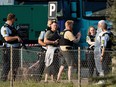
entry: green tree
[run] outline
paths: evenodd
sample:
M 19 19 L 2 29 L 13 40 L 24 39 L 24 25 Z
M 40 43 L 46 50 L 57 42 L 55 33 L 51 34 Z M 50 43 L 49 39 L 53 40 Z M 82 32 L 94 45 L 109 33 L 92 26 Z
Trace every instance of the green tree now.
M 104 77 L 95 77 L 95 78 L 93 78 L 93 80 L 105 80 L 107 82 L 103 85 L 103 87 L 116 87 L 116 45 L 115 46 L 113 46 L 113 51 L 111 52 L 112 55 L 111 56 L 112 56 L 112 65 L 111 66 L 112 67 L 112 71 L 111 74 L 110 74 Z M 109 8 L 108 13 L 110 13 L 110 20 L 113 22 L 113 31 L 112 32 L 114 33 L 115 37 L 114 37 L 114 43 L 116 43 L 116 0 L 113 1 L 113 5 L 111 6 L 111 8 Z M 110 0 L 107 0 L 110 1 Z M 112 0 L 111 1 L 112 1 Z
M 114 0 L 112 7 L 111 13 L 110 17 L 113 23 L 113 27 L 115 32 L 116 30 L 116 0 Z

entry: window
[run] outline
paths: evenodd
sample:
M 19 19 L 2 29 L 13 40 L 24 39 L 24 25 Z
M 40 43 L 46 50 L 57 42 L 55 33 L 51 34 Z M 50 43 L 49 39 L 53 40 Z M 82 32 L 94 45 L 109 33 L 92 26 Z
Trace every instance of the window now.
M 108 0 L 83 0 L 83 16 L 86 17 L 103 17 L 106 13 L 106 5 L 107 7 L 106 1 Z
M 46 2 L 50 1 L 54 1 L 52 0 L 26 0 L 29 1 L 48 1 Z M 58 0 L 53 0 L 56 1 Z
M 94 2 L 106 2 L 108 0 L 85 0 L 83 1 Z
M 72 0 L 71 4 L 70 2 L 71 11 L 71 15 L 73 18 L 77 18 L 78 17 L 79 19 L 80 15 L 80 4 L 79 0 Z

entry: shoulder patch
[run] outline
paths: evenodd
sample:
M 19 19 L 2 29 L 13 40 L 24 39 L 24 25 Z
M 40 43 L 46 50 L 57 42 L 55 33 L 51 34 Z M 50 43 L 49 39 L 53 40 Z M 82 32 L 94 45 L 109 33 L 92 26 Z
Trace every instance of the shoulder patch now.
M 105 43 L 103 39 L 102 42 L 103 45 Z
M 6 30 L 4 30 L 4 34 L 7 34 Z
M 63 35 L 64 33 L 65 32 L 60 32 L 60 35 Z
M 86 40 L 89 40 L 89 37 L 87 35 Z

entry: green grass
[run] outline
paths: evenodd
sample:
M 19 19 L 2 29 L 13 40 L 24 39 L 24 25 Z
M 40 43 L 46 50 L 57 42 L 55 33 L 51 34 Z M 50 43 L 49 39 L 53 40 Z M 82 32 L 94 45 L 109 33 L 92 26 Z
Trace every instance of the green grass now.
M 78 87 L 76 82 L 76 86 L 75 83 L 65 83 L 67 82 L 63 83 L 54 83 L 50 82 L 48 83 L 40 82 L 36 82 L 31 80 L 29 81 L 15 81 L 14 83 L 14 87 Z M 81 87 L 104 87 L 104 86 L 98 85 L 93 84 L 91 85 L 84 84 L 82 83 Z M 0 82 L 0 87 L 10 87 L 10 82 L 8 81 L 6 82 Z M 110 86 L 105 86 L 106 87 L 116 87 L 116 85 L 108 85 Z
M 71 83 L 44 83 L 42 82 L 38 83 L 40 82 L 28 81 L 22 81 L 18 82 L 19 81 L 15 82 L 14 83 L 14 87 L 76 87 Z M 0 82 L 0 87 L 10 87 L 10 82 Z

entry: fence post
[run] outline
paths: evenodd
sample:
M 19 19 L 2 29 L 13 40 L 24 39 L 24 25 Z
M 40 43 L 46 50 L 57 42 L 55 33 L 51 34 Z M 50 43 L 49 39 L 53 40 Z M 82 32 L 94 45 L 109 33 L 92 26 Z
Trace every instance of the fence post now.
M 21 49 L 21 69 L 23 69 L 23 46 Z
M 81 87 L 81 65 L 80 52 L 80 47 L 78 47 L 78 87 Z
M 10 87 L 13 87 L 13 49 L 11 45 L 10 50 L 10 73 L 11 71 L 10 76 Z

